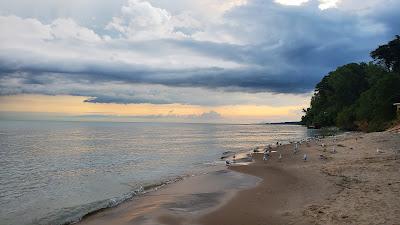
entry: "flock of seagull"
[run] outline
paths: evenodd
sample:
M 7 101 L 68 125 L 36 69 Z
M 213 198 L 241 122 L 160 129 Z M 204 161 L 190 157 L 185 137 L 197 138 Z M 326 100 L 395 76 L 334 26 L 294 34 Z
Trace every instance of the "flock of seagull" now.
M 324 143 L 323 144 L 323 139 L 320 137 L 314 137 L 312 138 L 303 139 L 300 141 L 293 141 L 289 142 L 293 147 L 293 154 L 297 154 L 300 150 L 300 145 L 304 143 L 308 143 L 313 140 L 320 146 L 322 147 L 324 152 L 328 152 L 327 151 L 328 146 Z M 259 147 L 258 147 L 253 150 L 254 153 L 259 153 L 263 152 L 263 161 L 267 161 L 271 159 L 272 155 L 272 153 L 277 153 L 278 151 L 272 149 L 274 148 L 270 145 L 265 146 L 267 147 L 262 148 L 261 152 Z M 337 140 L 337 136 L 333 136 L 333 141 L 332 139 L 333 144 L 330 152 L 331 154 L 335 154 L 337 153 L 336 146 L 342 146 L 340 145 L 336 145 Z M 235 153 L 232 157 L 232 160 L 227 159 L 225 162 L 227 167 L 232 165 L 232 164 L 237 162 L 236 156 Z M 321 153 L 318 158 L 322 160 L 326 160 L 329 158 Z M 309 157 L 306 152 L 303 156 L 303 161 L 305 162 L 309 160 Z M 384 151 L 378 148 L 377 148 L 375 152 L 379 154 L 384 153 Z M 278 160 L 281 161 L 283 158 L 282 153 L 279 152 Z M 400 149 L 396 151 L 395 150 L 396 155 L 396 159 L 399 155 L 400 158 Z M 283 144 L 277 141 L 276 146 L 277 148 Z M 251 161 L 252 159 L 252 155 L 248 153 L 250 160 Z M 359 138 L 356 138 L 356 142 L 357 140 Z
M 266 161 L 270 159 L 272 151 L 272 149 L 271 145 L 268 145 L 264 150 L 264 155 L 263 160 Z M 303 140 L 299 142 L 291 142 L 292 145 L 293 143 L 293 153 L 296 154 L 299 152 L 299 145 L 303 142 Z M 303 156 L 303 160 L 306 161 L 307 161 L 308 157 L 306 153 Z M 280 161 L 281 161 L 283 157 L 281 153 L 280 152 L 278 159 Z M 281 145 L 278 141 L 277 144 L 277 146 L 279 146 Z M 305 141 L 308 142 L 308 140 Z
M 300 145 L 304 143 L 308 143 L 312 140 L 315 140 L 316 142 L 320 142 L 323 140 L 319 137 L 313 137 L 315 138 L 302 139 L 301 141 L 289 142 L 293 147 L 293 154 L 297 154 L 300 150 Z M 263 148 L 263 161 L 267 161 L 271 159 L 272 155 L 272 153 L 276 153 L 278 151 L 274 151 L 271 149 L 273 149 L 271 145 L 267 145 L 267 146 Z M 232 160 L 226 160 L 226 165 L 229 166 L 236 162 L 236 157 L 237 156 L 233 155 Z M 303 161 L 307 162 L 309 158 L 306 152 L 303 156 Z M 333 154 L 337 153 L 335 145 L 335 143 L 332 148 L 331 153 Z M 319 145 L 326 151 L 327 146 L 324 142 Z M 321 160 L 326 160 L 329 158 L 321 154 L 320 157 Z M 278 159 L 280 162 L 283 158 L 282 153 L 279 153 Z M 277 141 L 276 146 L 277 148 L 283 144 Z M 256 153 L 260 152 L 259 148 L 257 148 L 252 151 Z M 337 142 L 336 136 L 334 136 L 333 139 L 333 143 Z

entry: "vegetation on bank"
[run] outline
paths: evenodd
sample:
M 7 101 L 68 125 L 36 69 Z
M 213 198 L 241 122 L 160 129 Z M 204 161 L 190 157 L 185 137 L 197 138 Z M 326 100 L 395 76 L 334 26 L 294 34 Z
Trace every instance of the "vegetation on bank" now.
M 374 60 L 368 63 L 352 63 L 342 66 L 331 72 L 320 81 L 316 86 L 314 94 L 311 100 L 311 104 L 309 108 L 304 110 L 305 115 L 302 118 L 302 124 L 312 127 L 321 127 L 336 126 L 343 129 L 350 130 L 360 130 L 369 132 L 386 130 L 396 119 L 396 107 L 392 104 L 400 101 L 400 36 L 396 35 L 395 39 L 371 52 L 371 56 Z

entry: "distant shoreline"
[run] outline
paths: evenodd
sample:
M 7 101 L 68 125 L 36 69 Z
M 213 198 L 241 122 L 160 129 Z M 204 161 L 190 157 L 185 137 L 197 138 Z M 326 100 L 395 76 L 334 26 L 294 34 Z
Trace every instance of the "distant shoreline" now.
M 276 122 L 266 123 L 264 124 L 271 125 L 303 125 L 300 121 L 296 122 L 297 121 L 293 122 Z

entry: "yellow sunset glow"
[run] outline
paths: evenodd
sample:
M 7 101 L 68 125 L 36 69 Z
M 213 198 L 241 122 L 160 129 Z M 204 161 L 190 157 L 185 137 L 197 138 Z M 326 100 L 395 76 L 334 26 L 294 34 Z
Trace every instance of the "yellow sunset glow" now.
M 298 119 L 298 113 L 305 105 L 284 106 L 278 107 L 250 105 L 236 105 L 211 107 L 191 105 L 175 104 L 166 104 L 162 105 L 150 104 L 112 104 L 88 103 L 84 102 L 88 97 L 76 96 L 56 96 L 34 95 L 18 95 L 14 96 L 4 96 L 0 97 L 0 112 L 22 112 L 45 113 L 58 113 L 74 115 L 93 115 L 138 116 L 161 115 L 165 116 L 172 115 L 177 116 L 200 115 L 212 111 L 219 113 L 223 117 L 229 119 L 265 119 L 279 117 Z

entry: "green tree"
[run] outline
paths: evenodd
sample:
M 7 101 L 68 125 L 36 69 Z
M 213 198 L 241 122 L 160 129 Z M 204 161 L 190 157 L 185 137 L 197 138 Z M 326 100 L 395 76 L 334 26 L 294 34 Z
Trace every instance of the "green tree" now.
M 304 110 L 305 115 L 302 118 L 302 123 L 308 126 L 315 126 L 319 127 L 334 126 L 349 130 L 380 131 L 386 129 L 391 122 L 396 118 L 396 110 L 392 103 L 400 101 L 400 36 L 397 35 L 394 40 L 385 45 L 380 46 L 370 54 L 375 62 L 357 64 L 353 63 L 342 66 L 331 72 L 320 81 L 316 86 L 314 94 L 309 108 Z
M 341 112 L 338 113 L 336 121 L 337 126 L 343 129 L 350 130 L 357 130 L 358 128 L 356 124 L 356 118 L 355 107 L 353 106 L 352 106 L 344 108 Z
M 374 60 L 377 63 L 384 66 L 389 71 L 396 72 L 400 72 L 400 36 L 396 35 L 395 39 L 391 41 L 387 44 L 379 46 L 376 50 L 372 51 L 370 55 Z
M 305 110 L 306 114 L 302 119 L 302 122 L 306 125 L 319 127 L 332 126 L 336 125 L 337 120 L 337 116 L 343 109 L 352 105 L 359 98 L 360 94 L 368 88 L 368 81 L 365 75 L 370 65 L 363 63 L 360 64 L 352 63 L 343 66 L 325 76 L 316 86 L 315 92 L 312 98 L 310 108 Z
M 396 109 L 393 105 L 394 102 L 400 102 L 400 78 L 397 74 L 393 73 L 386 74 L 380 79 L 368 90 L 362 94 L 357 102 L 356 107 L 356 120 L 360 122 L 364 122 L 367 126 L 365 131 L 381 131 L 387 128 L 390 122 L 396 118 Z

